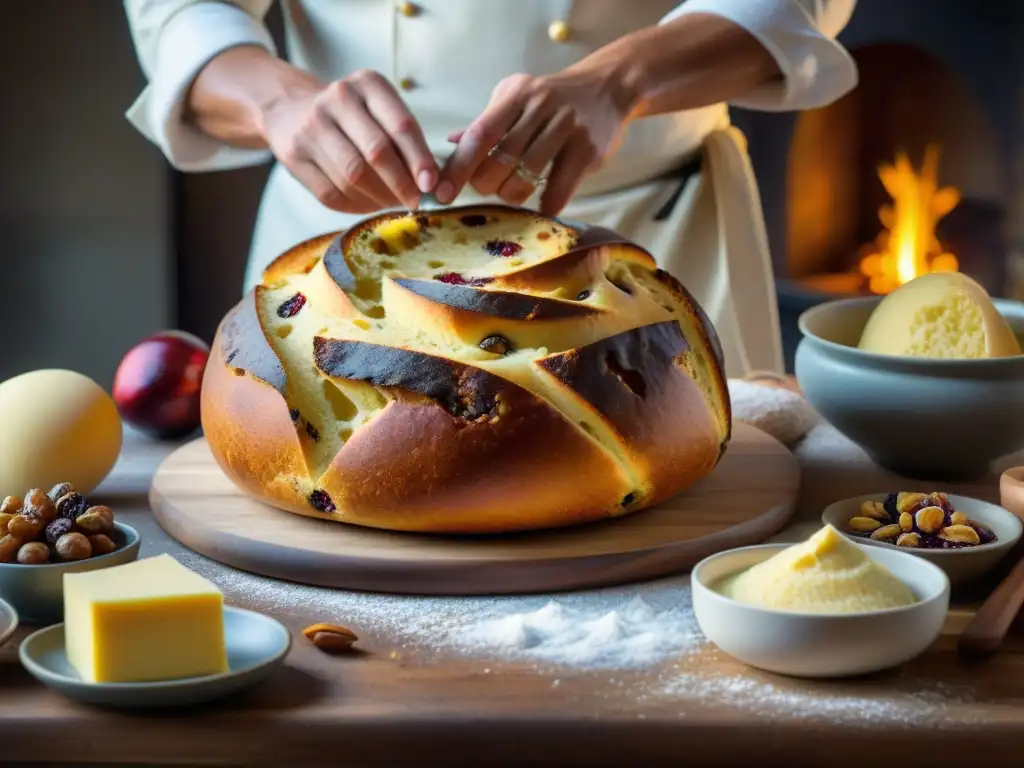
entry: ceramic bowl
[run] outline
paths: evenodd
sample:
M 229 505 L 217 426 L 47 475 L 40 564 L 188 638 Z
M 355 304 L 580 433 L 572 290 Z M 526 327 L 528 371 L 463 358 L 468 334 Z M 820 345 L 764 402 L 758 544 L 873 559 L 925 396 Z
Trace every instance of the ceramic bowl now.
M 127 563 L 137 559 L 141 542 L 138 532 L 130 526 L 116 521 L 113 539 L 120 547 L 111 553 L 73 562 L 38 565 L 23 565 L 15 563 L 0 563 L 0 596 L 12 604 L 16 609 L 22 621 L 34 624 L 49 624 L 63 621 L 63 574 L 91 571 Z
M 19 624 L 19 618 L 15 609 L 8 603 L 0 598 L 0 648 L 13 635 Z
M 1024 355 L 998 359 L 972 360 L 942 360 L 883 355 L 860 351 L 856 346 L 865 325 L 881 296 L 827 302 L 802 313 L 798 322 L 803 335 L 796 352 L 795 373 L 808 400 L 824 418 L 869 454 L 876 463 L 904 477 L 952 482 L 985 476 L 992 460 L 1024 448 Z M 1024 304 L 999 299 L 995 303 L 1020 338 L 1024 333 Z
M 751 606 L 728 598 L 711 588 L 721 579 L 752 567 L 792 545 L 772 544 L 735 549 L 711 556 L 697 564 L 691 576 L 695 617 L 704 635 L 724 652 L 753 667 L 788 676 L 815 678 L 844 677 L 871 673 L 894 667 L 923 653 L 939 636 L 945 623 L 949 603 L 950 583 L 944 572 L 930 562 L 898 551 L 863 547 L 865 553 L 907 584 L 918 598 L 918 602 L 902 608 L 847 614 L 817 614 L 773 610 Z
M 972 498 L 949 494 L 948 497 L 954 508 L 967 514 L 969 518 L 992 530 L 997 539 L 991 543 L 957 549 L 899 549 L 932 562 L 945 572 L 954 586 L 967 583 L 988 573 L 1003 559 L 1021 537 L 1024 527 L 1020 518 L 1000 506 Z M 847 523 L 850 518 L 858 515 L 862 503 L 869 500 L 882 502 L 887 494 L 868 494 L 839 501 L 827 506 L 822 515 L 822 522 L 833 526 L 856 543 L 875 548 L 881 548 L 892 551 L 897 549 L 893 543 L 877 541 L 847 533 Z
M 256 612 L 225 606 L 224 611 L 224 633 L 229 669 L 226 673 L 175 680 L 132 683 L 94 683 L 83 681 L 68 661 L 65 648 L 64 624 L 44 628 L 27 637 L 19 648 L 19 657 L 25 669 L 39 681 L 73 699 L 87 703 L 115 707 L 142 708 L 188 706 L 211 701 L 234 693 L 261 681 L 285 659 L 292 642 L 288 630 L 277 620 Z

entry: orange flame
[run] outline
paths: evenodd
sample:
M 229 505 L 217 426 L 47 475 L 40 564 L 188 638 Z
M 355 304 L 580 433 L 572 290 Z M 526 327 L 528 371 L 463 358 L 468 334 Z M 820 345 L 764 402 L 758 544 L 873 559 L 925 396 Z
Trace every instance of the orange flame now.
M 920 173 L 915 170 L 905 152 L 898 152 L 894 164 L 883 164 L 879 169 L 879 177 L 893 202 L 879 208 L 879 218 L 883 228 L 876 241 L 877 250 L 861 259 L 860 271 L 868 279 L 870 291 L 880 294 L 888 293 L 903 284 L 922 274 L 941 271 L 958 271 L 958 261 L 953 254 L 944 252 L 936 237 L 936 227 L 939 220 L 950 212 L 960 202 L 960 193 L 955 187 L 938 187 L 939 146 L 930 144 L 925 150 L 923 166 Z

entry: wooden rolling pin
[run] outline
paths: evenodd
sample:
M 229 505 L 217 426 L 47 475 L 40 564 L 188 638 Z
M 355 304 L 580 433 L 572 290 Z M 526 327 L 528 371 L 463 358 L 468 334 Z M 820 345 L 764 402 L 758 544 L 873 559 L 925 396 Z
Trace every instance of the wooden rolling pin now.
M 982 658 L 992 655 L 999 650 L 1006 635 L 1024 604 L 1024 538 L 1011 551 L 1004 562 L 1012 567 L 992 593 L 984 602 L 958 638 L 958 653 L 969 658 Z M 1000 478 L 1001 505 L 1020 517 L 1024 518 L 1024 466 L 1005 471 Z

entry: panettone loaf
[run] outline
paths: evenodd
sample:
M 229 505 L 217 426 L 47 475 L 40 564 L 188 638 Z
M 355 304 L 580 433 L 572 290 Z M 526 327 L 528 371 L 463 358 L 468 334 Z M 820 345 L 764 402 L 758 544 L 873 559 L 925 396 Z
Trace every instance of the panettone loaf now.
M 214 457 L 232 480 L 246 492 L 278 508 L 303 515 L 391 530 L 457 533 L 492 533 L 570 525 L 634 512 L 675 494 L 713 470 L 729 441 L 731 417 L 720 346 L 712 326 L 693 297 L 644 250 L 603 229 L 576 227 L 517 207 L 478 206 L 415 214 L 388 213 L 370 217 L 346 232 L 327 235 L 299 244 L 272 263 L 257 286 L 222 320 L 203 383 L 201 420 Z

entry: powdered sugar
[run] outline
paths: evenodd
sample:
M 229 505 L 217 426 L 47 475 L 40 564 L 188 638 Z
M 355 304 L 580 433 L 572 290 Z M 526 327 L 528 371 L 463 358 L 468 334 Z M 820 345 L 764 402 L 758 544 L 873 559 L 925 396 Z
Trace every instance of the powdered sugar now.
M 939 727 L 949 723 L 950 715 L 959 722 L 970 722 L 971 710 L 967 707 L 975 701 L 971 687 L 911 677 L 879 683 L 853 681 L 844 683 L 789 680 L 766 675 L 751 670 L 745 674 L 709 674 L 683 671 L 667 675 L 658 694 L 675 699 L 698 702 L 704 707 L 718 706 L 747 712 L 761 718 L 785 718 L 816 719 L 852 725 L 902 724 L 920 726 L 929 724 Z
M 648 666 L 692 648 L 701 642 L 701 637 L 688 607 L 689 589 L 680 589 L 688 605 L 658 612 L 640 596 L 609 610 L 603 607 L 573 608 L 552 600 L 537 611 L 512 613 L 486 618 L 465 628 L 460 644 L 463 648 L 496 651 L 511 657 L 542 660 L 555 665 L 624 668 Z
M 222 590 L 230 604 L 265 612 L 298 627 L 318 620 L 342 623 L 360 634 L 369 634 L 425 655 L 445 653 L 508 661 L 534 661 L 557 667 L 606 668 L 633 668 L 653 665 L 665 659 L 691 651 L 704 641 L 693 618 L 688 574 L 643 585 L 552 596 L 471 597 L 440 598 L 373 594 L 325 589 L 269 579 L 222 566 L 192 552 L 174 547 L 174 555 L 189 567 L 213 580 Z

